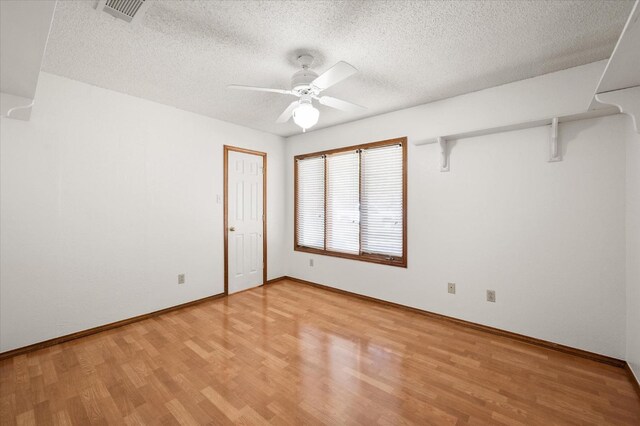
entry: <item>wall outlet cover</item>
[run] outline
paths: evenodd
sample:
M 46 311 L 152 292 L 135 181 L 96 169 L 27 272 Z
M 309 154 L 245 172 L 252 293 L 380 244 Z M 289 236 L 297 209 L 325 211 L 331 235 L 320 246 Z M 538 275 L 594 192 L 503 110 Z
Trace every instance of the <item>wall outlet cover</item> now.
M 315 259 L 311 258 L 309 260 L 309 266 L 312 267 L 314 266 L 314 260 Z
M 453 294 L 457 293 L 456 292 L 456 284 L 454 283 L 448 283 L 448 293 Z
M 494 290 L 487 290 L 487 301 L 492 302 L 496 302 L 496 295 Z
M 178 277 L 178 284 L 184 284 L 185 282 L 185 274 L 179 274 Z

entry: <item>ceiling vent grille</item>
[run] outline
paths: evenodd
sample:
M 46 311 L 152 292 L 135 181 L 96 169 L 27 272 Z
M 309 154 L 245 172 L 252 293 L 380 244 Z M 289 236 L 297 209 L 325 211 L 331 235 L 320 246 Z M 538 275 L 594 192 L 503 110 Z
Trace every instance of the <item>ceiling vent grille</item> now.
M 96 6 L 96 10 L 105 12 L 117 18 L 131 23 L 140 19 L 145 12 L 152 0 L 99 0 Z

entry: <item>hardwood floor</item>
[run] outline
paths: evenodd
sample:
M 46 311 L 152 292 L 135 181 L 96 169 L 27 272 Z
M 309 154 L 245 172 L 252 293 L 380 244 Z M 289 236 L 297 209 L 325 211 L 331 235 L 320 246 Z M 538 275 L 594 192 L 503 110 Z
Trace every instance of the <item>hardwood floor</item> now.
M 640 424 L 640 401 L 624 369 L 482 332 L 404 310 L 288 281 L 281 282 L 179 310 L 123 327 L 0 361 L 0 424 L 232 424 L 486 424 Z

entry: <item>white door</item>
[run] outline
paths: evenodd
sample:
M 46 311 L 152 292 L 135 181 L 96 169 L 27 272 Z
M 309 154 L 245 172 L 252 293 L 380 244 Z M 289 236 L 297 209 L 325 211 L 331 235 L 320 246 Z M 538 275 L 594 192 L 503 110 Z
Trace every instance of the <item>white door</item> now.
M 263 196 L 263 156 L 239 152 L 229 150 L 228 155 L 228 289 L 229 294 L 263 284 Z

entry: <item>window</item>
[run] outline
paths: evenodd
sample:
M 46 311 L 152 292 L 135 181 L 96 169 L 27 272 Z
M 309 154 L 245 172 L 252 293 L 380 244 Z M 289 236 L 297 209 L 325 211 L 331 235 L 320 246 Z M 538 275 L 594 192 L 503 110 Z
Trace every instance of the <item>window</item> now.
M 326 249 L 331 251 L 358 254 L 359 250 L 360 231 L 359 168 L 359 154 L 356 150 L 326 155 L 326 227 Z
M 391 140 L 298 156 L 294 158 L 295 184 L 295 250 L 406 267 L 406 137 Z
M 299 244 L 306 247 L 324 249 L 325 219 L 324 204 L 325 192 L 324 173 L 324 164 L 325 162 L 323 157 L 315 157 L 300 161 L 297 167 L 297 187 L 298 193 L 297 202 L 298 210 L 296 227 L 298 240 Z

